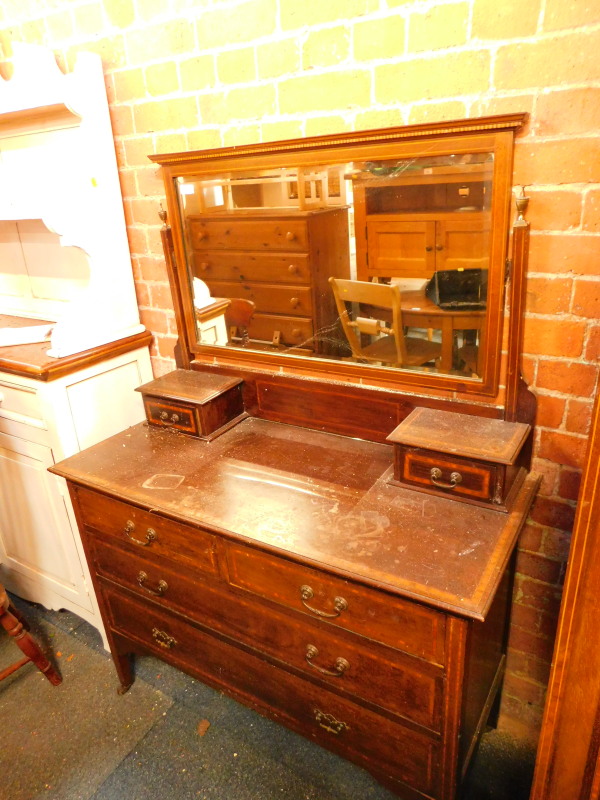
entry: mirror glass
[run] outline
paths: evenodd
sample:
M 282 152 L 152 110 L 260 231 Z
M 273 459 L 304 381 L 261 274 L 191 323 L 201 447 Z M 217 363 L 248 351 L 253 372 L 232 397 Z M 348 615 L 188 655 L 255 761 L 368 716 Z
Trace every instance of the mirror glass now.
M 252 168 L 247 166 L 210 173 L 204 169 L 174 178 L 198 344 L 275 353 L 455 376 L 480 382 L 487 322 L 494 152 L 441 152 L 438 146 L 431 155 L 396 159 L 314 163 L 294 167 Z

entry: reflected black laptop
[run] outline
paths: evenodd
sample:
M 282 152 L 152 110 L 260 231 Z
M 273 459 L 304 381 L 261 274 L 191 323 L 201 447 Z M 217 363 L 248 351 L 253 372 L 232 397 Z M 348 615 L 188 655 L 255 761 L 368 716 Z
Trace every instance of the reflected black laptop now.
M 488 271 L 481 269 L 457 269 L 457 270 L 437 271 L 427 284 L 425 290 L 426 296 L 442 309 L 479 310 L 486 309 Z

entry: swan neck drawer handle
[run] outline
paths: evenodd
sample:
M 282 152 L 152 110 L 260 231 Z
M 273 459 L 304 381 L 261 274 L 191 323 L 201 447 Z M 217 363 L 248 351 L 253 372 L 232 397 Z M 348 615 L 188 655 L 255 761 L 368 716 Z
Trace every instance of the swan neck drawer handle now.
M 152 528 L 148 528 L 146 532 L 146 536 L 144 540 L 138 539 L 131 535 L 135 528 L 135 523 L 128 519 L 123 530 L 123 531 L 129 540 L 138 545 L 143 546 L 149 546 L 157 537 L 156 531 Z
M 310 606 L 306 601 L 311 599 L 314 595 L 314 593 L 311 587 L 307 585 L 304 585 L 300 587 L 301 600 L 303 605 L 312 613 L 324 618 L 337 618 L 343 611 L 347 609 L 348 605 L 347 601 L 342 597 L 337 596 L 334 600 L 334 607 L 335 611 L 332 613 L 323 611 Z
M 314 645 L 310 644 L 307 647 L 305 657 L 308 664 L 322 674 L 331 677 L 341 677 L 349 669 L 350 665 L 348 661 L 342 657 L 338 657 L 335 661 L 333 671 L 319 666 L 312 662 L 319 654 L 318 650 Z
M 148 580 L 148 576 L 146 572 L 140 571 L 137 577 L 137 581 L 138 585 L 151 595 L 157 596 L 161 596 L 165 594 L 168 588 L 167 582 L 162 579 L 158 581 L 156 589 L 154 589 L 146 585 L 146 581 Z
M 442 474 L 441 469 L 435 467 L 431 469 L 430 474 L 431 482 L 440 488 L 452 490 L 459 484 L 462 482 L 462 475 L 456 471 L 451 472 L 450 477 L 450 482 L 448 482 L 441 480 Z

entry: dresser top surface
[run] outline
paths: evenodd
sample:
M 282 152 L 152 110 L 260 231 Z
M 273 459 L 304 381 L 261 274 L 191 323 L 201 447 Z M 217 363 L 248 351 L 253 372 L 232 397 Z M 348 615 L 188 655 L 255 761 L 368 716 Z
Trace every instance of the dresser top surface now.
M 392 449 L 387 446 L 250 417 L 210 443 L 141 423 L 62 462 L 51 470 L 72 481 L 180 520 L 207 528 L 349 578 L 476 619 L 484 619 L 538 485 L 535 476 L 528 476 L 509 515 L 392 485 Z

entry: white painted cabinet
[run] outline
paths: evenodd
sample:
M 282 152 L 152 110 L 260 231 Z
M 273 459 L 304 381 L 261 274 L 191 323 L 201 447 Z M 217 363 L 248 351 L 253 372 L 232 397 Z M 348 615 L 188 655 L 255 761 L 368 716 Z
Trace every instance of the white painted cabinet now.
M 148 347 L 144 346 L 104 360 L 50 381 L 37 380 L 0 371 L 0 583 L 17 595 L 52 609 L 69 609 L 98 628 L 106 642 L 76 523 L 64 481 L 46 471 L 52 464 L 142 420 L 144 413 L 141 397 L 134 388 L 152 379 Z

